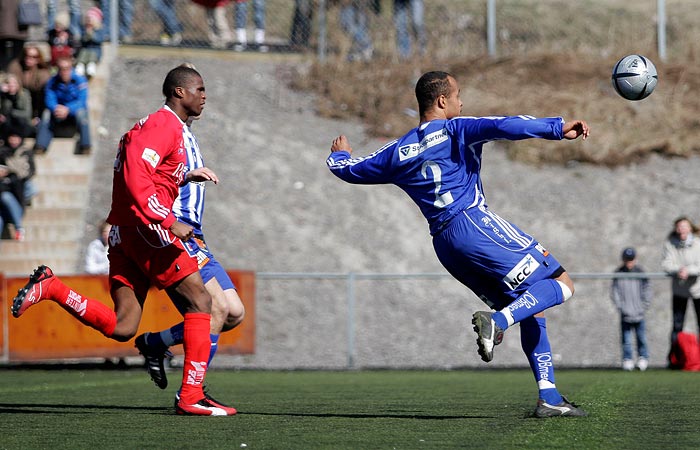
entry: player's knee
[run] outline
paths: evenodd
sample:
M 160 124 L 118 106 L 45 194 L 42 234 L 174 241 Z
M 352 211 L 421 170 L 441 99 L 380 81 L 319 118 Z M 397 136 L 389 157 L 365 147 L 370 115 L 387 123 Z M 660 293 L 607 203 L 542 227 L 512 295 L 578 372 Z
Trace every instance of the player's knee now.
M 229 312 L 224 322 L 223 326 L 222 331 L 227 331 L 232 329 L 239 325 L 243 320 L 245 316 L 245 309 L 241 304 L 240 308 L 232 308 Z
M 572 297 L 574 292 L 574 288 L 573 284 L 569 279 L 569 283 L 560 280 L 556 280 L 560 287 L 562 292 L 562 303 Z

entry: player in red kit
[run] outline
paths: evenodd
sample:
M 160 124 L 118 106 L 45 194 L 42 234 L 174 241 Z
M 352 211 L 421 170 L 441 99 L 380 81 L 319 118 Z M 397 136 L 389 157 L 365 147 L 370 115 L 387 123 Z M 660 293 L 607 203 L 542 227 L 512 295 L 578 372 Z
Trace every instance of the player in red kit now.
M 122 137 L 115 161 L 111 211 L 107 220 L 112 226 L 109 238 L 110 293 L 114 303 L 114 311 L 97 300 L 84 297 L 63 284 L 48 267 L 42 265 L 30 276 L 29 281 L 13 300 L 12 313 L 17 318 L 31 306 L 45 299 L 54 301 L 83 323 L 120 342 L 127 342 L 136 334 L 149 287 L 153 285 L 167 292 L 184 312 L 184 362 L 182 388 L 176 410 L 177 414 L 196 415 L 233 415 L 237 410 L 217 402 L 203 392 L 202 385 L 206 373 L 210 347 L 210 327 L 211 297 L 205 288 L 196 262 L 185 250 L 182 241 L 192 237 L 192 227 L 176 220 L 171 210 L 181 184 L 192 181 L 199 182 L 210 180 L 208 173 L 187 174 L 183 137 L 183 128 L 188 117 L 201 114 L 206 100 L 204 84 L 200 74 L 192 68 L 176 67 L 167 74 L 163 84 L 163 93 L 166 98 L 164 107 L 140 121 Z

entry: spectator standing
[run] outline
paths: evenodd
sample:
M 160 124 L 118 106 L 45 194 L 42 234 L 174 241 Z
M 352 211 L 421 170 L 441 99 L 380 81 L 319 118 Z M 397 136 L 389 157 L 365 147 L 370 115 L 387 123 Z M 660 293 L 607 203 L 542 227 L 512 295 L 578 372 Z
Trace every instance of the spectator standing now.
M 68 20 L 66 28 L 68 28 L 72 36 L 78 39 L 80 38 L 81 28 L 81 0 L 68 0 Z M 50 31 L 54 27 L 56 18 L 62 13 L 57 12 L 57 4 L 58 0 L 47 0 L 47 26 Z
M 295 6 L 290 35 L 290 44 L 296 49 L 304 49 L 309 47 L 312 29 L 313 17 L 313 0 L 295 0 Z
M 53 27 L 48 31 L 48 41 L 51 51 L 51 65 L 56 66 L 59 58 L 73 58 L 76 54 L 78 48 L 79 42 L 78 34 L 74 34 L 70 29 L 69 24 L 69 17 L 67 13 L 63 12 L 59 12 L 55 18 Z
M 248 44 L 247 33 L 248 0 L 236 0 L 234 15 L 234 23 L 236 35 L 236 43 L 233 50 L 242 51 L 246 49 Z M 265 31 L 266 9 L 265 0 L 249 0 L 252 2 L 253 16 L 253 20 L 255 28 L 253 38 L 258 50 L 262 52 L 266 52 L 270 49 L 265 43 Z
M 103 35 L 101 30 L 103 25 L 102 21 L 103 15 L 100 9 L 96 7 L 90 7 L 85 14 L 81 36 L 81 44 L 75 67 L 76 73 L 90 79 L 96 75 L 97 65 L 100 62 L 102 54 L 102 49 Z
M 636 367 L 641 371 L 646 371 L 649 357 L 645 329 L 645 314 L 651 303 L 652 292 L 650 283 L 648 278 L 625 278 L 621 277 L 613 279 L 611 291 L 611 297 L 620 314 L 622 353 L 622 368 L 626 371 L 632 371 L 635 366 L 633 355 L 632 334 L 635 334 L 637 346 L 637 358 Z M 643 274 L 645 270 L 637 264 L 636 249 L 629 247 L 624 249 L 621 255 L 622 264 L 614 273 L 621 274 Z
M 161 20 L 163 25 L 163 31 L 160 37 L 160 44 L 164 46 L 178 46 L 182 41 L 182 37 L 183 27 L 177 16 L 177 13 L 175 7 L 175 0 L 148 0 L 151 7 L 157 14 Z
M 350 38 L 352 43 L 348 56 L 348 61 L 369 61 L 373 55 L 373 46 L 369 31 L 369 24 L 368 11 L 369 5 L 367 0 L 345 0 L 341 3 L 340 14 L 340 25 L 345 32 Z
M 1 217 L 0 230 L 4 227 L 4 222 L 11 222 L 15 227 L 14 239 L 20 241 L 24 240 L 25 234 L 22 224 L 24 212 L 24 207 L 36 191 L 30 179 L 35 174 L 35 165 L 32 151 L 23 146 L 24 138 L 21 128 L 11 128 L 4 146 L 0 148 L 0 213 Z
M 89 274 L 109 274 L 108 245 L 108 241 L 111 225 L 104 220 L 99 227 L 99 236 L 88 244 L 86 251 L 85 264 L 84 271 Z
M 671 348 L 669 355 L 673 352 L 677 342 L 678 333 L 683 330 L 688 302 L 692 299 L 699 324 L 700 320 L 700 241 L 698 237 L 698 229 L 688 217 L 683 216 L 674 220 L 674 228 L 668 236 L 663 246 L 662 269 L 672 277 L 672 321 Z
M 208 30 L 208 36 L 211 48 L 226 48 L 233 42 L 233 36 L 226 14 L 226 7 L 230 2 L 230 0 L 192 0 L 196 3 L 204 7 L 207 20 Z
M 15 74 L 7 73 L 0 82 L 0 139 L 4 140 L 7 136 L 9 129 L 13 127 L 20 129 L 23 137 L 28 135 L 32 127 L 32 101 L 30 92 L 22 87 L 20 81 Z
M 412 55 L 411 42 L 413 36 L 418 52 L 421 56 L 425 54 L 427 41 L 424 23 L 424 5 L 423 0 L 394 0 L 394 19 L 396 31 L 397 46 L 400 58 L 404 60 L 409 58 Z M 410 32 L 409 29 L 409 20 L 410 22 Z
M 88 80 L 74 72 L 71 59 L 66 57 L 57 60 L 58 72 L 47 82 L 45 99 L 46 107 L 37 131 L 36 143 L 34 149 L 36 154 L 41 154 L 46 151 L 54 135 L 54 130 L 57 125 L 70 121 L 75 121 L 79 134 L 79 146 L 81 153 L 89 153 L 91 149 L 91 140 L 88 107 Z
M 125 44 L 130 44 L 133 42 L 132 31 L 133 11 L 134 9 L 133 0 L 117 0 L 118 4 L 118 24 L 117 37 L 119 41 Z M 102 35 L 103 41 L 109 41 L 111 38 L 111 0 L 101 0 L 101 8 L 103 15 L 103 22 Z
M 6 72 L 12 61 L 18 60 L 21 53 L 23 45 L 27 38 L 27 29 L 18 25 L 18 7 L 20 0 L 0 0 L 0 72 Z
M 45 108 L 45 87 L 51 75 L 48 65 L 40 48 L 35 44 L 27 44 L 24 48 L 21 62 L 15 62 L 11 65 L 10 72 L 17 76 L 21 81 L 21 85 L 30 92 L 32 108 L 31 128 L 28 137 L 35 137 L 36 130 L 42 114 Z

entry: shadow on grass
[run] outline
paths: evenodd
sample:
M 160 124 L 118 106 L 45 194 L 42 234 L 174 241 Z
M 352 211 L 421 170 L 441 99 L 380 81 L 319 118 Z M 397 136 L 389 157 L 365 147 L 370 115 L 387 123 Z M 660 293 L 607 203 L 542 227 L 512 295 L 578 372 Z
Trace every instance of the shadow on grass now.
M 377 414 L 345 413 L 347 414 L 329 413 L 295 413 L 291 412 L 285 413 L 275 413 L 246 411 L 238 411 L 239 415 L 281 416 L 292 417 L 309 417 L 324 418 L 379 419 L 400 419 L 423 420 L 448 420 L 471 419 L 489 419 L 496 418 L 495 416 L 473 415 L 438 415 L 409 413 L 405 414 L 395 414 L 391 413 Z
M 73 405 L 64 403 L 56 404 L 49 404 L 45 403 L 37 404 L 9 403 L 0 403 L 0 414 L 41 414 L 62 412 L 63 413 L 79 413 L 83 410 L 103 410 L 126 411 L 134 411 L 157 412 L 172 414 L 174 408 L 162 406 L 136 406 L 114 405 L 73 404 Z

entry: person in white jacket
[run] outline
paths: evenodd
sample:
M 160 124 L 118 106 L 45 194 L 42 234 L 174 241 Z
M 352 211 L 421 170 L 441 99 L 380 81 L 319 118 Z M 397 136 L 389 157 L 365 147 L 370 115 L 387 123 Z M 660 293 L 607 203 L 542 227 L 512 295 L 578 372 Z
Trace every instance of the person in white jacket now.
M 84 269 L 87 274 L 109 274 L 109 263 L 107 254 L 108 250 L 108 238 L 111 226 L 108 222 L 103 222 L 100 227 L 100 236 L 89 243 L 86 252 Z
M 672 312 L 673 324 L 671 338 L 671 349 L 673 349 L 678 333 L 682 332 L 689 298 L 692 299 L 698 320 L 700 324 L 700 239 L 697 234 L 699 230 L 688 217 L 683 216 L 674 221 L 674 229 L 668 236 L 663 247 L 662 269 L 672 277 Z

